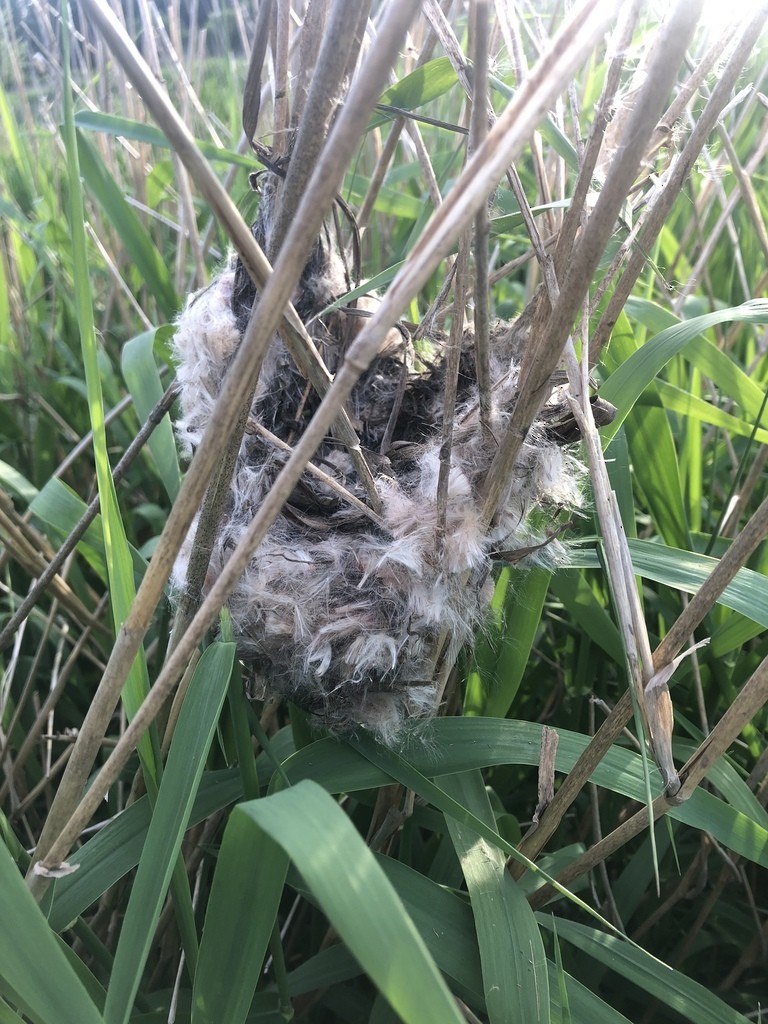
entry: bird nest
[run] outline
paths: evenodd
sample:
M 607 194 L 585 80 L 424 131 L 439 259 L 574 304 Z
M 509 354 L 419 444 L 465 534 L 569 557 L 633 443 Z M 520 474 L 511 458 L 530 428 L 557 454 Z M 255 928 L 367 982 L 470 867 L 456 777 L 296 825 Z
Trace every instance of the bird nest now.
M 347 448 L 330 436 L 322 444 L 227 601 L 240 654 L 268 694 L 289 698 L 338 730 L 362 725 L 391 743 L 407 721 L 435 714 L 441 701 L 435 663 L 449 664 L 482 626 L 492 594 L 492 564 L 499 556 L 526 564 L 556 565 L 564 552 L 553 525 L 561 514 L 581 507 L 584 469 L 567 442 L 574 439 L 565 398 L 556 394 L 528 433 L 493 524 L 484 522 L 482 490 L 499 439 L 503 437 L 517 398 L 519 330 L 502 322 L 492 328 L 490 413 L 481 420 L 472 333 L 464 332 L 444 508 L 438 501 L 448 340 L 436 330 L 415 341 L 406 325 L 395 327 L 353 391 L 347 409 L 373 477 L 380 508 L 375 514 L 366 504 L 367 492 Z M 320 400 L 277 336 L 272 340 L 260 375 L 213 548 L 206 583 L 210 588 L 264 499 Z M 237 256 L 231 258 L 209 287 L 191 296 L 179 319 L 174 341 L 182 414 L 175 427 L 184 452 L 191 455 L 202 438 L 228 368 L 259 301 L 256 289 Z M 324 313 L 350 286 L 340 245 L 328 230 L 316 242 L 292 300 L 331 373 L 337 369 L 366 312 L 355 304 Z M 266 182 L 254 237 L 269 252 L 273 188 Z M 195 522 L 174 569 L 175 587 L 182 591 L 197 527 Z

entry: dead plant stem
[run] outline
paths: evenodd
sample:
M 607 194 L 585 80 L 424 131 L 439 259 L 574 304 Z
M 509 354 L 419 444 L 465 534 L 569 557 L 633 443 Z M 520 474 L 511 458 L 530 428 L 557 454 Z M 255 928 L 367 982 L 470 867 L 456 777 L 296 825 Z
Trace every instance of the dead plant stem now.
M 674 82 L 680 64 L 699 17 L 702 0 L 677 4 L 669 20 L 660 30 L 656 55 L 644 87 L 637 100 L 628 122 L 625 145 L 618 150 L 610 165 L 602 191 L 584 229 L 561 286 L 560 295 L 543 329 L 525 354 L 521 370 L 519 397 L 511 417 L 506 436 L 501 442 L 488 474 L 485 490 L 484 520 L 491 523 L 501 503 L 507 484 L 528 430 L 550 390 L 550 377 L 561 357 L 565 343 L 589 287 L 596 268 L 614 228 L 622 206 L 635 178 L 651 134 Z
M 673 800 L 662 795 L 655 800 L 652 807 L 652 820 L 654 821 L 689 798 L 700 783 L 746 725 L 768 700 L 768 659 L 764 659 L 743 687 L 734 701 L 680 772 L 682 787 Z M 556 880 L 566 886 L 607 858 L 646 828 L 650 821 L 648 807 L 643 808 L 571 864 Z M 551 887 L 545 886 L 534 894 L 530 902 L 535 907 L 543 906 L 552 895 Z

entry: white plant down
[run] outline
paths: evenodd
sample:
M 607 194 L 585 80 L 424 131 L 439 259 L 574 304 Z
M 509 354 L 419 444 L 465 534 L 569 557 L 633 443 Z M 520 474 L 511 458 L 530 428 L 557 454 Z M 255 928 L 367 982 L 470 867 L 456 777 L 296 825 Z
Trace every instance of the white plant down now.
M 438 636 L 448 634 L 446 657 L 452 659 L 482 625 L 493 590 L 491 571 L 494 553 L 536 548 L 545 538 L 543 527 L 562 509 L 577 509 L 582 501 L 583 465 L 547 432 L 546 423 L 535 424 L 523 448 L 501 512 L 490 530 L 482 528 L 480 490 L 496 447 L 480 427 L 471 342 L 464 356 L 450 470 L 444 537 L 438 534 L 437 488 L 442 421 L 443 339 L 432 339 L 430 356 L 417 358 L 409 340 L 398 333 L 363 376 L 350 399 L 349 412 L 371 466 L 381 504 L 381 527 L 307 472 L 263 541 L 228 601 L 240 654 L 267 693 L 290 698 L 336 730 L 365 726 L 385 742 L 394 743 L 406 722 L 436 714 L 438 701 L 434 665 Z M 229 364 L 241 340 L 254 292 L 234 256 L 209 287 L 191 297 L 178 321 L 174 342 L 182 415 L 175 426 L 183 454 L 190 456 L 201 440 Z M 218 530 L 206 582 L 208 588 L 217 577 L 283 465 L 287 455 L 257 431 L 245 429 L 231 485 L 228 508 Z M 277 336 L 266 358 L 251 409 L 251 419 L 291 444 L 309 419 L 318 401 Z M 341 261 L 319 242 L 293 300 L 305 321 L 348 290 Z M 495 330 L 492 435 L 502 438 L 515 400 L 518 370 L 503 339 L 510 334 L 504 324 Z M 361 321 L 339 311 L 313 322 L 310 329 L 332 373 L 343 357 L 343 340 Z M 363 501 L 366 497 L 344 447 L 329 438 L 318 451 L 313 462 Z M 550 540 L 523 560 L 555 565 L 563 552 L 558 540 Z M 181 592 L 196 528 L 195 521 L 174 569 L 174 587 Z

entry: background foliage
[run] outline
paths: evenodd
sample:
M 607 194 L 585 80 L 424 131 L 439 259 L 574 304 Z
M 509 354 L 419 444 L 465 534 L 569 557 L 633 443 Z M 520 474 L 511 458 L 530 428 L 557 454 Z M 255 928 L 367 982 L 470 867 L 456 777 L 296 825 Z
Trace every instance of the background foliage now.
M 671 634 L 688 602 L 740 537 L 755 534 L 733 582 L 718 591 L 688 632 L 712 642 L 681 665 L 674 678 L 675 760 L 683 765 L 709 735 L 726 736 L 700 785 L 649 829 L 626 830 L 663 784 L 631 722 L 586 771 L 582 754 L 628 686 L 621 617 L 606 576 L 601 525 L 589 514 L 571 527 L 570 563 L 556 574 L 499 565 L 491 620 L 452 675 L 448 713 L 392 753 L 364 737 L 323 737 L 300 711 L 247 701 L 227 629 L 192 658 L 177 696 L 137 743 L 126 731 L 164 667 L 172 612 L 165 600 L 148 612 L 149 627 L 116 709 L 101 732 L 86 718 L 121 625 L 135 613 L 135 597 L 183 479 L 162 394 L 174 376 L 167 349 L 174 316 L 189 292 L 206 283 L 230 244 L 220 216 L 146 107 L 94 22 L 90 3 L 73 6 L 70 34 L 48 5 L 4 0 L 0 38 L 0 382 L 0 624 L 4 626 L 0 691 L 1 827 L 0 1021 L 314 1021 L 741 1021 L 759 1018 L 766 999 L 768 829 L 763 668 L 768 605 L 765 577 L 766 306 L 757 300 L 767 286 L 765 39 L 749 45 L 713 123 L 706 112 L 748 22 L 697 26 L 664 107 L 673 111 L 647 147 L 591 281 L 592 376 L 619 414 L 603 435 L 608 470 L 629 545 L 652 649 Z M 441 4 L 424 3 L 416 13 L 384 94 L 346 172 L 342 194 L 363 221 L 362 276 L 386 288 L 461 175 L 470 109 L 460 74 L 487 15 L 490 103 L 500 115 L 564 19 L 562 4 Z M 655 7 L 626 4 L 629 41 L 618 55 L 601 32 L 515 164 L 521 191 L 502 181 L 489 210 L 492 315 L 512 320 L 535 295 L 572 198 L 587 215 L 596 196 L 574 192 L 585 145 L 618 58 L 621 71 L 604 153 L 626 113 L 644 100 L 643 61 L 668 40 Z M 163 12 L 141 1 L 118 12 L 247 223 L 257 207 L 247 174 L 259 166 L 241 136 L 241 104 L 257 16 L 237 0 L 226 6 L 172 2 Z M 82 799 L 60 783 L 78 736 L 91 746 L 88 783 L 120 740 L 136 750 L 87 814 L 60 878 L 24 877 L 38 842 L 48 849 Z M 558 731 L 557 779 L 575 779 L 572 801 L 548 814 L 552 833 L 541 850 L 532 827 L 543 727 Z M 269 141 L 283 37 L 297 39 L 305 5 L 279 2 L 264 68 L 258 137 Z M 442 263 L 403 313 L 412 322 L 453 316 Z M 45 587 L 13 618 L 37 579 L 98 494 L 100 510 Z M 517 846 L 576 895 L 553 893 L 542 874 L 520 867 Z M 390 3 L 375 4 L 364 47 L 372 46 Z M 699 125 L 704 136 L 686 175 L 674 179 Z M 653 216 L 664 188 L 674 201 L 654 229 Z M 626 284 L 632 291 L 613 318 L 604 311 Z M 391 108 L 417 111 L 422 121 L 398 120 Z M 303 58 L 297 41 L 289 57 L 292 73 Z

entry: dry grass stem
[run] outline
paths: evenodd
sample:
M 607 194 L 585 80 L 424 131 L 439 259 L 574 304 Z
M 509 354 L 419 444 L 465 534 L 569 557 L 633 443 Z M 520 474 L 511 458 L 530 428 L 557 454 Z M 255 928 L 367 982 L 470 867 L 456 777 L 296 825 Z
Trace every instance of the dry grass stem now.
M 672 661 L 713 607 L 725 589 L 768 534 L 768 497 L 759 507 L 719 561 L 710 575 L 691 599 L 655 651 L 653 658 L 654 668 L 658 670 Z M 519 848 L 529 859 L 535 859 L 554 833 L 563 817 L 599 763 L 621 734 L 632 715 L 632 703 L 629 691 L 625 691 L 562 783 L 534 832 L 524 838 Z
M 491 466 L 486 483 L 485 518 L 490 523 L 496 513 L 528 429 L 549 393 L 551 375 L 560 359 L 573 322 L 589 289 L 592 277 L 616 222 L 627 193 L 636 176 L 648 140 L 673 84 L 678 67 L 697 22 L 702 3 L 678 3 L 666 25 L 659 31 L 665 37 L 657 52 L 656 60 L 633 108 L 627 131 L 627 141 L 611 162 L 601 193 L 584 229 L 561 287 L 559 298 L 548 319 L 546 326 L 526 352 L 521 369 L 520 394 L 507 431 Z
M 89 504 L 81 519 L 40 574 L 27 596 L 0 632 L 0 651 L 8 644 L 22 623 L 37 604 L 42 595 L 61 570 L 65 562 L 98 514 L 100 507 L 98 494 Z M 176 388 L 175 383 L 168 388 L 120 459 L 113 472 L 113 479 L 116 484 L 123 478 L 137 456 L 142 451 L 153 431 L 168 412 L 176 396 Z
M 682 151 L 674 160 L 664 180 L 664 188 L 656 191 L 655 201 L 650 204 L 643 221 L 642 229 L 638 233 L 638 244 L 629 257 L 623 273 L 593 335 L 593 358 L 597 358 L 600 350 L 607 340 L 632 288 L 645 265 L 646 257 L 663 226 L 672 206 L 729 98 L 735 83 L 753 49 L 768 16 L 766 9 L 761 9 L 752 19 L 743 31 L 714 88 L 705 109 L 698 118 L 689 138 Z
M 651 820 L 656 820 L 689 797 L 718 760 L 728 749 L 744 727 L 768 700 L 768 659 L 765 659 L 744 686 L 733 703 L 703 742 L 680 771 L 681 788 L 673 799 L 663 795 L 654 800 Z M 649 826 L 650 821 L 648 808 L 644 807 L 571 864 L 556 880 L 562 885 L 568 886 L 577 878 L 589 871 Z M 551 888 L 546 886 L 536 891 L 530 902 L 536 908 L 543 906 L 553 894 Z

